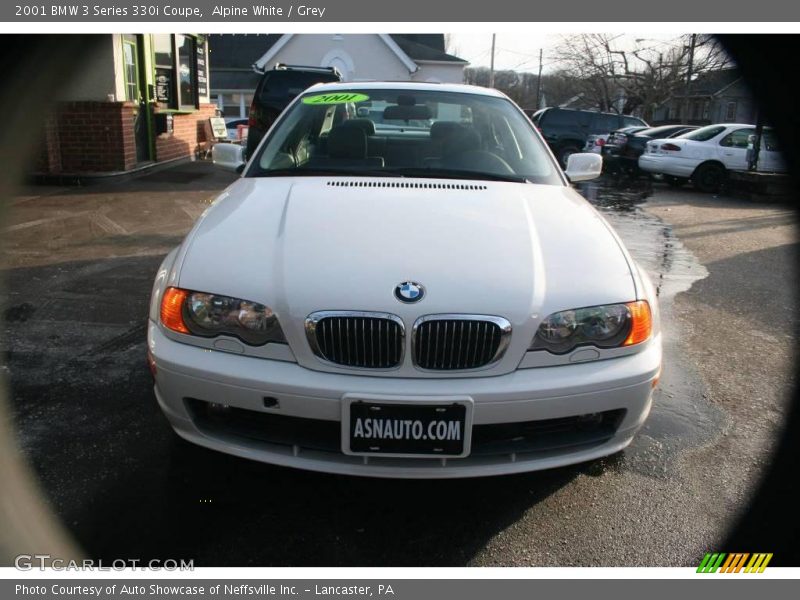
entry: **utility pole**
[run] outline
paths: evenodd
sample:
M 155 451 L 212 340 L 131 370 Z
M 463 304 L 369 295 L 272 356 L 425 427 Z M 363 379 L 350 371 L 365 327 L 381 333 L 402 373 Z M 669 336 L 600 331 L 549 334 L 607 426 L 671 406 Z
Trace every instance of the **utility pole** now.
M 543 55 L 543 49 L 540 48 L 539 57 L 539 62 L 537 82 L 536 93 L 536 103 L 534 108 L 537 110 L 540 108 L 541 90 L 542 65 Z
M 692 34 L 689 52 L 685 94 L 685 113 L 683 116 L 683 122 L 688 124 L 690 119 L 689 108 L 690 110 L 690 101 L 689 97 L 691 80 L 693 72 L 693 64 L 696 41 L 696 34 Z
M 748 160 L 748 171 L 757 171 L 763 134 L 763 123 L 761 111 L 757 111 L 755 120 L 756 124 L 755 134 L 751 136 L 748 145 L 748 150 L 747 154 Z M 752 142 L 752 148 L 749 147 Z
M 491 56 L 490 69 L 490 74 L 489 87 L 494 89 L 495 79 L 495 70 L 494 66 L 495 60 L 495 48 L 496 34 L 492 34 Z

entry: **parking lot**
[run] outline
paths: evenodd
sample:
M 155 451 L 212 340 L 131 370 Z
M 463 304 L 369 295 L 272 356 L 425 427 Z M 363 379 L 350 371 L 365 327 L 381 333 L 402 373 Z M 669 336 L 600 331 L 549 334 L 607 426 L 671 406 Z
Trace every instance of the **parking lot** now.
M 32 187 L 10 202 L 2 238 L 6 293 L 2 342 L 19 445 L 32 464 L 53 507 L 88 555 L 109 560 L 122 557 L 194 559 L 197 566 L 302 565 L 441 566 L 482 565 L 639 565 L 662 566 L 693 565 L 718 543 L 746 503 L 770 458 L 794 384 L 798 234 L 795 213 L 783 206 L 747 202 L 644 181 L 584 183 L 580 191 L 605 214 L 660 289 L 665 349 L 664 371 L 649 420 L 628 450 L 603 461 L 526 475 L 459 481 L 387 481 L 323 475 L 263 465 L 192 447 L 176 438 L 156 405 L 144 356 L 147 307 L 153 276 L 164 254 L 177 245 L 210 200 L 235 177 L 199 162 L 182 164 L 128 181 L 81 188 Z

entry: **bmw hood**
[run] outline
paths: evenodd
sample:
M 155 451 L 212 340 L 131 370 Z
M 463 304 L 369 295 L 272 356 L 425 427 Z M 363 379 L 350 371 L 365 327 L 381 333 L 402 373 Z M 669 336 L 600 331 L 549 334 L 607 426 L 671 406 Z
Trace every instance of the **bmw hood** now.
M 570 187 L 456 180 L 333 178 L 242 178 L 228 188 L 202 216 L 183 245 L 177 273 L 180 287 L 235 296 L 263 303 L 274 309 L 294 350 L 303 338 L 303 322 L 310 313 L 323 310 L 385 311 L 401 317 L 409 329 L 417 317 L 428 314 L 461 313 L 502 316 L 510 321 L 515 331 L 524 331 L 529 343 L 539 321 L 551 312 L 576 307 L 634 300 L 636 293 L 628 257 L 602 217 Z M 421 285 L 425 289 L 418 302 L 399 302 L 395 289 L 406 281 Z

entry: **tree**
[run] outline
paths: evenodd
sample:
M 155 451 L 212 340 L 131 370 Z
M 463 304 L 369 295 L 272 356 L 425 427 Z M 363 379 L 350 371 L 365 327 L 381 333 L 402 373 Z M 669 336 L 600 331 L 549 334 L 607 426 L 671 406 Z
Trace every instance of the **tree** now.
M 529 72 L 519 72 L 511 70 L 495 71 L 495 88 L 504 93 L 522 107 L 536 109 L 537 89 L 538 78 L 537 74 Z M 570 75 L 561 71 L 555 73 L 543 75 L 541 88 L 549 106 L 557 106 L 580 94 L 582 90 L 581 83 Z M 464 83 L 486 87 L 489 87 L 489 69 L 485 67 L 465 68 L 464 75 Z
M 445 32 L 444 37 L 444 48 L 446 53 L 457 56 L 459 55 L 459 48 L 454 44 L 453 35 Z
M 598 34 L 565 35 L 555 50 L 555 57 L 563 75 L 579 83 L 581 94 L 598 110 L 630 114 L 635 111 L 646 112 L 678 92 L 686 90 L 690 76 L 732 65 L 730 59 L 713 36 L 696 34 L 680 37 L 670 41 L 638 40 L 632 45 L 620 35 Z

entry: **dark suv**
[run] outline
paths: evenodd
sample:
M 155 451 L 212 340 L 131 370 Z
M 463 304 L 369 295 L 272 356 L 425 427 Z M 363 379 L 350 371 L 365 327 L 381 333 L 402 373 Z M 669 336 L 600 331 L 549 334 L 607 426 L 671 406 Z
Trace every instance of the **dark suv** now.
M 313 84 L 341 81 L 342 77 L 334 67 L 320 67 L 278 64 L 272 69 L 264 73 L 255 91 L 249 115 L 246 155 L 250 156 L 272 124 L 295 97 Z
M 581 110 L 554 108 L 545 108 L 534 113 L 531 119 L 540 131 L 551 148 L 562 166 L 565 167 L 567 159 L 571 154 L 579 152 L 585 146 L 588 136 L 594 134 L 607 134 L 623 127 L 634 126 L 648 126 L 645 122 L 638 118 L 630 116 Z

